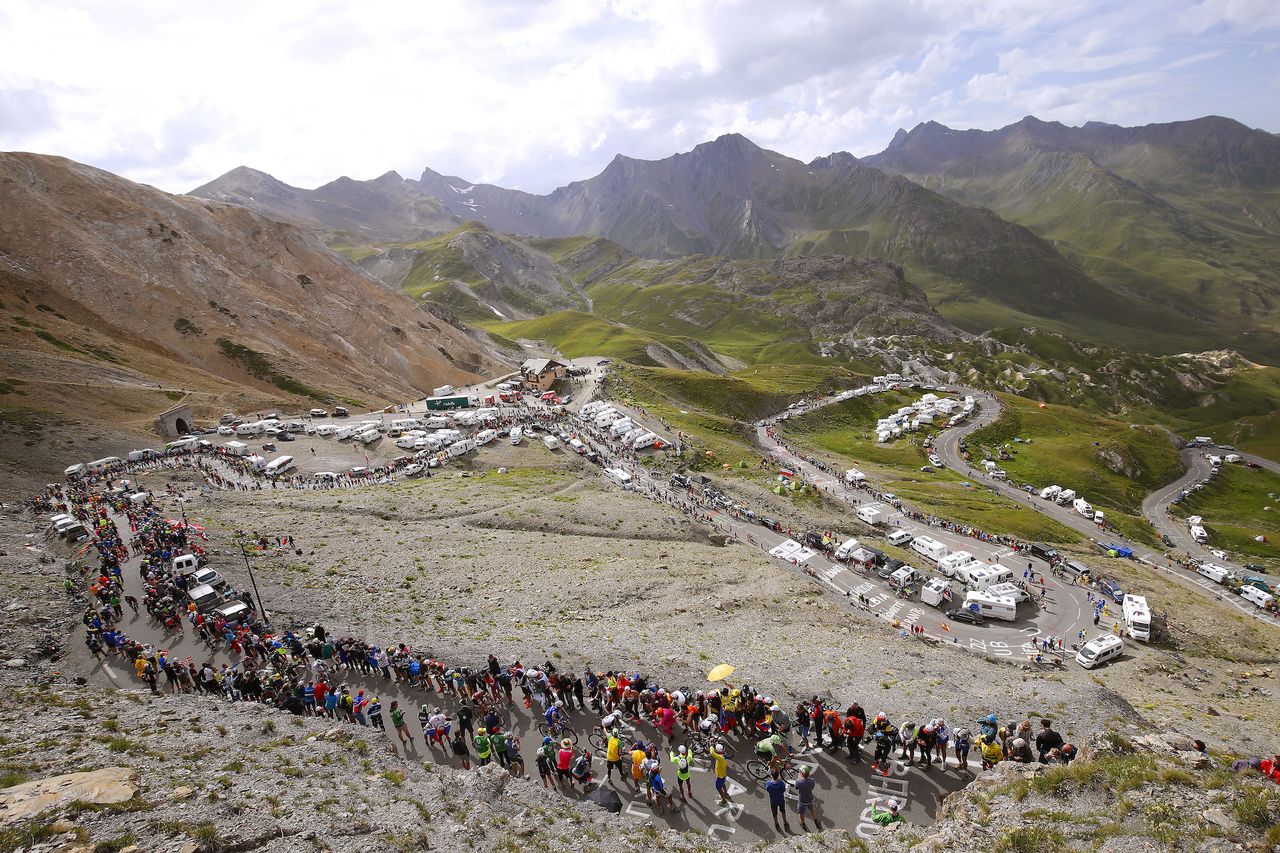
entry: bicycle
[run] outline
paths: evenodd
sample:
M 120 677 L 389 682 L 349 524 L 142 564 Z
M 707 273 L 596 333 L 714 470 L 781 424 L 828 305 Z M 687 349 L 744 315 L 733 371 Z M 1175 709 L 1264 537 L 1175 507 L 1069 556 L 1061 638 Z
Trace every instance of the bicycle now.
M 723 748 L 723 756 L 727 760 L 732 762 L 735 750 L 733 746 L 717 735 L 705 735 L 699 732 L 690 733 L 689 739 L 685 743 L 691 753 L 697 756 L 710 756 L 715 745 L 719 743 Z
M 577 744 L 579 737 L 577 733 L 562 723 L 549 724 L 544 722 L 538 724 L 537 729 L 540 735 L 552 737 L 555 740 L 569 739 L 575 745 Z
M 747 761 L 745 767 L 748 774 L 758 781 L 763 782 L 771 778 L 772 771 L 772 759 L 768 760 L 760 757 L 756 757 Z M 783 762 L 780 771 L 784 776 L 794 769 L 794 760 L 788 756 Z

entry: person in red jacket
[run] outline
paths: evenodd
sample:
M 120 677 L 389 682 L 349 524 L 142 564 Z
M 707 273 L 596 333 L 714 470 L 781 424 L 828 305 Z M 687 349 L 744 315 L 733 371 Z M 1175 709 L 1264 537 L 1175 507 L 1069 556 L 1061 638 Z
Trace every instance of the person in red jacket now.
M 1258 766 L 1261 773 L 1275 783 L 1280 784 L 1280 753 L 1268 759 L 1263 759 Z
M 856 763 L 861 763 L 860 745 L 865 733 L 865 724 L 861 718 L 850 713 L 843 719 L 843 733 L 847 741 L 849 760 Z

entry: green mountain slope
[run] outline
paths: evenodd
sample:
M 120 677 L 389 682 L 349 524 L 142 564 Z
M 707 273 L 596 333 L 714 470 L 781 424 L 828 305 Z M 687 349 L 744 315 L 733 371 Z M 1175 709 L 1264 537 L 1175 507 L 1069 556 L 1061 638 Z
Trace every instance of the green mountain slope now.
M 1131 129 L 1095 123 L 1075 128 L 1029 118 L 997 131 L 955 131 L 932 122 L 899 134 L 887 150 L 864 161 L 967 204 L 987 207 L 1051 240 L 1060 251 L 1113 292 L 1138 300 L 1176 318 L 1172 328 L 1160 329 L 1166 347 L 1184 339 L 1186 349 L 1204 349 L 1206 342 L 1275 360 L 1280 354 L 1280 285 L 1274 272 L 1280 264 L 1280 139 L 1218 117 Z M 1132 344 L 1124 335 L 1111 340 Z

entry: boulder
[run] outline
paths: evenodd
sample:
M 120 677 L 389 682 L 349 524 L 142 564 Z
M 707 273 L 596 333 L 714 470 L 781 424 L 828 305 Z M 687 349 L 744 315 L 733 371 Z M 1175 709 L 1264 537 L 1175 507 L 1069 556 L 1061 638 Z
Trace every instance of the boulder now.
M 132 799 L 139 790 L 137 771 L 127 767 L 110 767 L 98 770 L 65 774 L 24 783 L 0 790 L 0 826 L 10 825 L 35 816 L 46 811 L 62 807 L 74 801 L 80 801 L 100 805 L 121 803 Z

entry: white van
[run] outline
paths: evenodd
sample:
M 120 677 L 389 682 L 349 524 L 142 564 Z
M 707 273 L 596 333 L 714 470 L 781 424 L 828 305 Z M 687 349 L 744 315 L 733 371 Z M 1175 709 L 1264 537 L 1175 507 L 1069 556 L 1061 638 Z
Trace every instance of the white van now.
M 283 455 L 273 460 L 265 466 L 264 473 L 270 477 L 276 477 L 284 473 L 294 467 L 294 457 L 287 455 Z
M 835 559 L 842 561 L 847 561 L 853 552 L 860 547 L 859 541 L 855 539 L 848 539 L 839 546 L 834 553 Z
M 560 440 L 556 437 L 551 435 L 543 436 L 543 442 L 546 449 L 553 451 L 558 449 L 562 446 Z
M 609 478 L 613 480 L 625 490 L 632 490 L 634 487 L 634 479 L 631 474 L 621 468 L 616 469 L 605 469 L 605 473 Z
M 524 435 L 523 429 L 518 426 L 512 429 L 510 435 L 510 440 L 512 445 L 518 445 L 522 442 Z
M 66 468 L 63 475 L 68 479 L 73 479 L 82 476 L 87 470 L 87 466 L 83 463 L 76 463 Z
M 490 429 L 486 429 L 477 433 L 474 440 L 477 446 L 483 446 L 487 445 L 496 439 L 498 434 L 496 430 Z
M 971 591 L 966 594 L 964 601 L 964 609 L 971 611 L 976 604 L 979 613 L 985 617 L 1009 621 L 1014 621 L 1017 617 L 1017 603 L 1015 599 L 1008 597 L 995 596 L 983 591 Z
M 942 543 L 928 536 L 922 536 L 914 539 L 911 543 L 911 548 L 918 553 L 935 562 L 939 561 L 948 555 L 949 549 Z
M 185 575 L 195 571 L 199 568 L 197 556 L 190 554 L 183 554 L 174 558 L 172 562 L 172 572 L 176 575 Z
M 1257 587 L 1249 585 L 1245 585 L 1236 590 L 1240 596 L 1260 608 L 1265 608 L 1271 605 L 1274 600 L 1274 596 Z
M 1112 634 L 1104 634 L 1086 643 L 1079 651 L 1076 658 L 1077 663 L 1088 670 L 1118 658 L 1123 652 L 1123 642 L 1119 636 Z
M 580 455 L 585 454 L 587 448 L 585 444 L 580 440 L 574 437 L 569 443 L 570 448 Z
M 1054 500 L 1058 494 L 1063 490 L 1057 485 L 1051 485 L 1040 490 L 1039 495 L 1042 499 L 1049 500 Z
M 1090 504 L 1083 498 L 1078 498 L 1074 500 L 1072 505 L 1075 512 L 1087 519 L 1092 519 L 1094 516 L 1094 511 Z
M 890 545 L 901 546 L 911 543 L 914 538 L 914 535 L 904 530 L 895 530 L 887 535 L 886 540 Z
M 1125 594 L 1123 599 L 1122 610 L 1126 631 L 1129 636 L 1142 642 L 1148 642 L 1150 638 L 1151 616 L 1145 597 L 1131 594 Z

